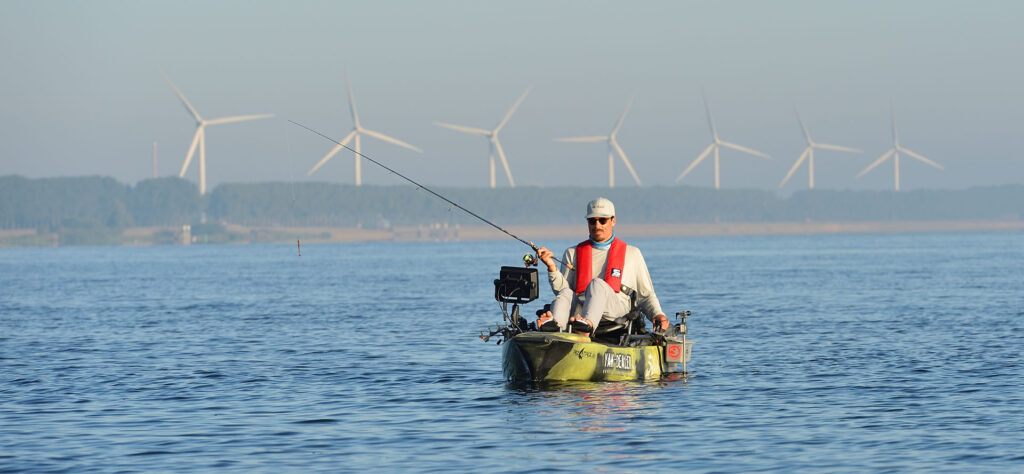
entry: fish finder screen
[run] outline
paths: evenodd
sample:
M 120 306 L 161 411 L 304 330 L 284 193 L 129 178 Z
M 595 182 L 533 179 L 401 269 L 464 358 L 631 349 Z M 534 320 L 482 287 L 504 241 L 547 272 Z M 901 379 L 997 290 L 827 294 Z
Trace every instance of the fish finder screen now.
M 502 266 L 499 278 L 494 281 L 495 287 L 495 297 L 499 302 L 526 303 L 532 301 L 538 298 L 539 287 L 538 286 L 538 273 L 536 268 L 527 268 Z

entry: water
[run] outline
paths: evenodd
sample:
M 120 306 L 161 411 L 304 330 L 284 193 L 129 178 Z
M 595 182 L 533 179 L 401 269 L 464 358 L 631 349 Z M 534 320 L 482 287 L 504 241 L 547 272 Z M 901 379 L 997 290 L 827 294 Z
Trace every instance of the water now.
M 501 320 L 491 282 L 502 264 L 516 264 L 524 251 L 516 242 L 307 245 L 299 258 L 291 245 L 0 249 L 0 470 L 325 471 L 367 470 L 442 471 L 612 470 L 616 471 L 889 470 L 912 471 L 1020 471 L 1024 465 L 1024 369 L 1020 355 L 1024 342 L 1024 241 L 1019 233 L 659 239 L 628 239 L 643 249 L 666 313 L 689 308 L 694 350 L 690 376 L 645 383 L 578 383 L 512 387 L 502 381 L 499 347 L 474 338 L 481 326 Z M 558 249 L 573 242 L 546 243 Z

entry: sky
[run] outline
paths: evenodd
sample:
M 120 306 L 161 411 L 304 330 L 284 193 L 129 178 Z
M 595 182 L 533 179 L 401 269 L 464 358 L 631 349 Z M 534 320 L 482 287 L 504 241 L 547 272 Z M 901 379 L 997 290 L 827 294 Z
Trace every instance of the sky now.
M 607 148 L 603 143 L 556 143 L 553 138 L 609 134 L 629 100 L 634 100 L 617 137 L 645 186 L 714 185 L 710 156 L 677 184 L 676 178 L 712 140 L 701 95 L 708 99 L 720 138 L 772 155 L 768 160 L 725 149 L 721 154 L 721 187 L 777 190 L 784 195 L 808 187 L 806 165 L 780 191 L 779 184 L 806 145 L 794 112 L 797 108 L 815 141 L 863 149 L 862 155 L 828 150 L 815 152 L 816 189 L 892 190 L 892 160 L 857 179 L 853 177 L 892 146 L 891 116 L 895 117 L 901 145 L 944 166 L 944 171 L 902 156 L 901 189 L 949 189 L 1024 183 L 1024 86 L 1024 3 L 984 1 L 739 2 L 481 1 L 10 1 L 0 2 L 0 174 L 36 177 L 102 175 L 131 185 L 153 176 L 153 142 L 157 144 L 158 176 L 178 175 L 197 124 L 159 73 L 162 69 L 204 118 L 270 113 L 271 119 L 209 126 L 206 131 L 208 188 L 224 182 L 311 181 L 354 183 L 352 153 L 341 152 L 309 178 L 306 174 L 334 144 L 289 122 L 294 120 L 339 140 L 353 128 L 344 81 L 349 76 L 362 125 L 423 149 L 422 154 L 363 136 L 363 153 L 428 186 L 488 186 L 488 140 L 435 126 L 437 121 L 493 129 L 520 95 L 533 88 L 499 135 L 517 186 L 608 186 Z M 405 182 L 364 160 L 363 184 L 388 185 Z M 635 186 L 626 167 L 615 161 L 615 186 Z M 184 177 L 198 183 L 198 155 Z M 499 162 L 497 185 L 508 186 Z

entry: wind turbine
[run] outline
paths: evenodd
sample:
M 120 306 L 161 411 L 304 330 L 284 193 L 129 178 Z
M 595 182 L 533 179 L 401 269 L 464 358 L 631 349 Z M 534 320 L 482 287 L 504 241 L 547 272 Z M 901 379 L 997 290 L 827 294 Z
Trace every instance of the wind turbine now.
M 504 117 L 493 130 L 489 130 L 440 122 L 434 122 L 435 125 L 461 132 L 488 137 L 489 143 L 490 175 L 490 187 L 494 189 L 496 185 L 495 176 L 495 168 L 494 155 L 496 151 L 500 159 L 509 182 L 510 187 L 515 187 L 515 183 L 509 168 L 505 155 L 498 139 L 498 133 L 507 122 L 531 90 L 532 87 L 526 90 L 508 111 Z
M 251 115 L 226 117 L 207 120 L 202 118 L 196 110 L 187 100 L 181 92 L 177 89 L 164 72 L 160 71 L 161 75 L 173 90 L 196 121 L 196 130 L 178 178 L 183 178 L 186 172 L 198 145 L 199 151 L 200 194 L 205 194 L 206 186 L 205 134 L 206 126 L 268 118 L 274 116 L 271 114 Z
M 609 135 L 605 136 L 578 137 L 562 138 L 555 139 L 555 141 L 562 142 L 590 143 L 597 142 L 607 142 L 608 152 L 609 187 L 614 188 L 614 153 L 617 152 L 638 186 L 642 186 L 642 183 L 624 152 L 617 142 L 615 137 L 621 127 L 625 117 L 630 108 L 632 103 L 632 98 L 627 104 L 623 112 L 615 126 Z
M 347 74 L 345 79 L 348 93 L 350 112 L 353 122 L 353 128 L 338 144 L 315 165 L 307 172 L 307 176 L 311 175 L 315 172 L 340 151 L 351 141 L 354 140 L 354 154 L 355 186 L 361 186 L 361 155 L 360 157 L 361 144 L 360 135 L 364 134 L 382 141 L 389 143 L 418 152 L 422 152 L 422 150 L 409 144 L 375 131 L 364 128 L 360 124 L 351 86 L 347 76 Z
M 705 95 L 704 102 L 706 108 L 709 126 L 712 134 L 713 142 L 674 180 L 678 182 L 684 177 L 698 164 L 713 151 L 714 153 L 714 166 L 715 186 L 716 190 L 720 188 L 720 176 L 719 151 L 721 147 L 725 147 L 767 159 L 771 157 L 761 152 L 735 144 L 721 140 L 718 136 L 713 120 L 710 107 Z
M 895 191 L 900 191 L 899 153 L 904 153 L 914 158 L 943 171 L 943 166 L 923 156 L 903 147 L 899 144 L 897 131 L 895 123 L 894 113 L 891 110 L 891 116 L 893 140 L 893 147 L 859 173 L 855 178 L 859 178 L 872 169 L 876 167 L 892 156 L 894 160 L 894 173 Z
M 810 136 L 808 130 L 799 114 L 798 110 L 794 109 L 803 132 L 807 145 L 799 157 L 780 184 L 778 188 L 782 188 L 806 158 L 808 162 L 809 189 L 814 189 L 814 148 L 829 150 L 842 151 L 857 153 L 862 153 L 862 150 L 848 147 L 814 142 Z

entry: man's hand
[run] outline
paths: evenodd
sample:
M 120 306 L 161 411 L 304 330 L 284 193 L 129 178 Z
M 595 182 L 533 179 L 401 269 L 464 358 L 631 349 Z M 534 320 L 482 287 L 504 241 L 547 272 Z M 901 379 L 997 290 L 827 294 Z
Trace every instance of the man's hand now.
M 545 247 L 540 247 L 537 251 L 537 256 L 540 261 L 544 263 L 547 267 L 549 272 L 557 272 L 558 270 L 554 260 L 553 253 Z
M 654 317 L 653 321 L 655 328 L 660 328 L 662 332 L 667 330 L 669 325 L 669 321 L 667 317 L 663 314 L 659 314 Z

